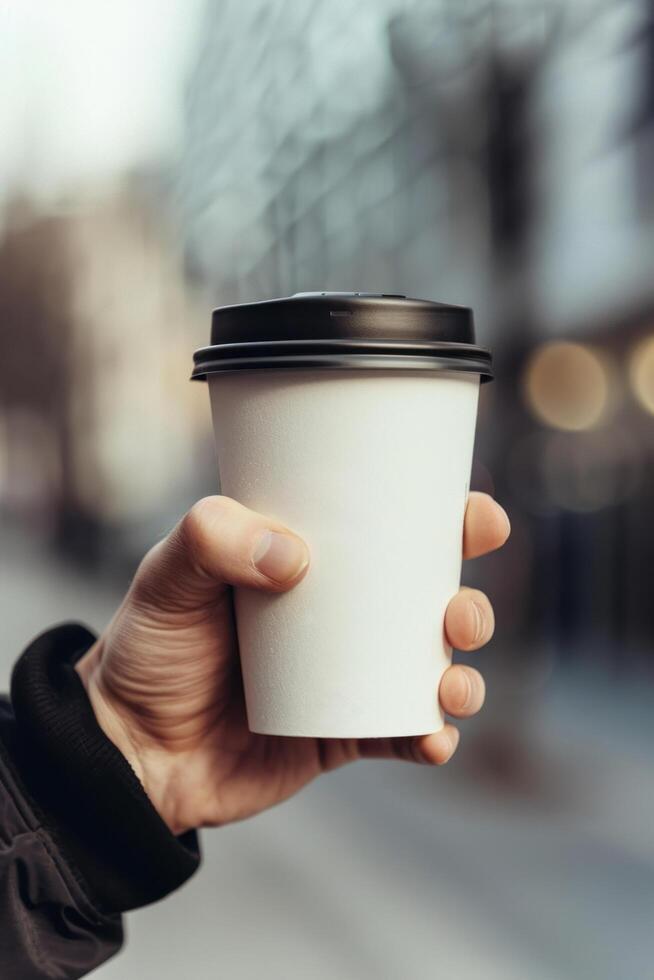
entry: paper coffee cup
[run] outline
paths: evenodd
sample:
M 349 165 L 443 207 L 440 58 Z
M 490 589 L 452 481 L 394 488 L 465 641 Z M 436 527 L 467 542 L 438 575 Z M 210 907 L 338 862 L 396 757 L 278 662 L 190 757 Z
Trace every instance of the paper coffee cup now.
M 249 727 L 255 732 L 292 736 L 331 737 L 396 737 L 434 732 L 444 724 L 436 691 L 452 656 L 444 635 L 444 610 L 459 587 L 463 522 L 472 457 L 480 379 L 491 378 L 490 354 L 475 345 L 471 310 L 393 296 L 321 293 L 215 310 L 211 346 L 196 352 L 194 376 L 209 381 L 221 492 L 286 525 L 306 540 L 312 560 L 305 579 L 289 593 L 271 595 L 248 589 L 235 589 L 235 610 Z

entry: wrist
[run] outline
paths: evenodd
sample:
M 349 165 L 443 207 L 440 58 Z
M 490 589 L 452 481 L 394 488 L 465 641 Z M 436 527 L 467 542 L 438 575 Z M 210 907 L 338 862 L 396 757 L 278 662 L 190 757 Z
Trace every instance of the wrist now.
M 84 687 L 98 724 L 105 735 L 122 754 L 134 772 L 154 807 L 172 832 L 177 836 L 192 828 L 181 824 L 176 815 L 177 808 L 173 803 L 170 789 L 173 766 L 165 751 L 150 745 L 146 745 L 129 710 L 118 705 L 106 690 L 101 680 L 102 639 L 99 639 L 74 667 Z

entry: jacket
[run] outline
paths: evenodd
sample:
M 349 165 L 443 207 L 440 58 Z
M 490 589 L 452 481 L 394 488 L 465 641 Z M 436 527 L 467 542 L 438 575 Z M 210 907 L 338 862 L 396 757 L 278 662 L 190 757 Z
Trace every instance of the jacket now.
M 96 639 L 88 629 L 76 624 L 64 624 L 43 634 L 28 647 L 14 667 L 10 697 L 0 697 L 0 979 L 5 980 L 75 980 L 97 967 L 120 949 L 123 939 L 121 913 L 159 900 L 187 880 L 200 864 L 198 837 L 193 831 L 176 838 L 154 808 L 128 762 L 101 730 L 73 665 Z

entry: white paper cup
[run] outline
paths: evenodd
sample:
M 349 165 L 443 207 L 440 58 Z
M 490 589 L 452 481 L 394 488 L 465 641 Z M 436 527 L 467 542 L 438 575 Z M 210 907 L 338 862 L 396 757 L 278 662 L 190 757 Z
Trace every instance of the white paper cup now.
M 463 521 L 472 459 L 480 375 L 471 371 L 367 367 L 364 359 L 347 368 L 275 368 L 226 370 L 208 374 L 221 492 L 282 523 L 304 538 L 312 556 L 304 581 L 286 594 L 268 594 L 248 589 L 235 589 L 235 611 L 249 726 L 254 732 L 290 736 L 333 737 L 398 737 L 434 732 L 443 726 L 437 688 L 452 656 L 444 635 L 444 613 L 460 582 Z

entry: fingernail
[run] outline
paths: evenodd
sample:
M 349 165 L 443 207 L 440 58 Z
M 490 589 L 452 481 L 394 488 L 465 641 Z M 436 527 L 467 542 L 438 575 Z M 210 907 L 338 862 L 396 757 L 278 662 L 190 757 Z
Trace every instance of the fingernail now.
M 462 668 L 462 677 L 464 681 L 465 691 L 463 701 L 460 707 L 461 710 L 466 710 L 471 704 L 473 693 L 473 685 L 470 676 L 466 670 Z
M 485 633 L 485 617 L 482 609 L 477 602 L 471 600 L 475 622 L 475 630 L 473 642 L 475 644 L 480 643 Z
M 268 530 L 263 533 L 256 546 L 253 555 L 253 562 L 260 573 L 277 582 L 286 582 L 296 577 L 308 563 L 308 556 L 306 548 L 300 540 L 287 534 L 279 533 Z
M 451 758 L 457 749 L 460 737 L 459 729 L 454 729 L 443 733 L 449 745 L 449 753 L 445 758 L 441 764 L 447 763 Z
M 507 536 L 511 531 L 511 525 L 510 520 L 506 511 L 502 506 L 498 504 L 498 506 L 502 514 L 506 524 L 506 528 Z

